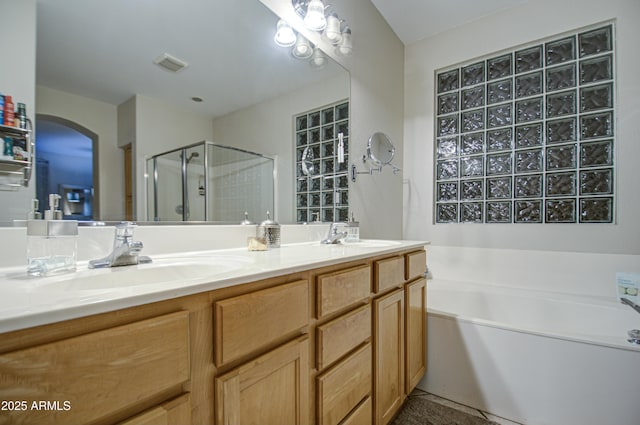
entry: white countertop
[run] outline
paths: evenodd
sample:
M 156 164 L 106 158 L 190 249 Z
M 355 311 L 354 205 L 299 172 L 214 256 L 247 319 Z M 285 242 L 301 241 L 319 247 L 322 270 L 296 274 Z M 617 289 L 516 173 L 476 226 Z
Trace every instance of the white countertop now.
M 181 253 L 153 256 L 153 263 L 106 269 L 88 269 L 87 262 L 78 262 L 78 272 L 48 277 L 28 277 L 24 267 L 0 268 L 0 333 L 146 304 L 320 267 L 401 251 L 421 248 L 429 243 L 424 241 L 387 241 L 365 240 L 360 243 L 322 245 L 318 242 L 287 244 L 277 249 L 250 252 L 245 248 L 223 249 Z

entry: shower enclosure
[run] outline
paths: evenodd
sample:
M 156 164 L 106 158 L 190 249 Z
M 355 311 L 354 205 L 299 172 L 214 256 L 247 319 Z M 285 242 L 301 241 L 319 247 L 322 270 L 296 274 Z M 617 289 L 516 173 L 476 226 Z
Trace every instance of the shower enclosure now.
M 245 210 L 253 220 L 265 216 L 266 211 L 274 212 L 274 159 L 260 154 L 228 146 L 218 145 L 208 140 L 193 144 L 147 158 L 147 219 L 153 221 L 204 221 L 225 224 L 237 224 L 243 221 Z

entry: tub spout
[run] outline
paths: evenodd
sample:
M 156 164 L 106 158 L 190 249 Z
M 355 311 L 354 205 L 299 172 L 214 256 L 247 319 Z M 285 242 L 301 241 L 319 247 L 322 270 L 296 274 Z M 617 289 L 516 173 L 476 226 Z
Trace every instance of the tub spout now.
M 630 300 L 626 298 L 622 297 L 621 299 L 621 303 L 629 306 L 635 310 L 636 312 L 640 313 L 640 305 L 637 304 Z

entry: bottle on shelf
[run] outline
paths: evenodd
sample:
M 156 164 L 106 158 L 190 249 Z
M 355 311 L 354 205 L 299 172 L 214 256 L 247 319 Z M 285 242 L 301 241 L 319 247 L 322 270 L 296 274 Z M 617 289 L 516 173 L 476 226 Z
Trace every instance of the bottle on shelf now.
M 4 125 L 6 125 L 13 126 L 14 124 L 15 115 L 14 106 L 12 98 L 12 96 L 7 95 L 5 96 L 4 113 Z

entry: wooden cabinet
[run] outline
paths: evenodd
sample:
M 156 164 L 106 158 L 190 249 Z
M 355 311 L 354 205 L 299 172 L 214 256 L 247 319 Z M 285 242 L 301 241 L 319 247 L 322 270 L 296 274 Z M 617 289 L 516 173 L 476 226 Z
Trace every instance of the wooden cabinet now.
M 372 383 L 371 378 L 371 361 L 372 355 L 371 344 L 367 343 L 347 358 L 318 377 L 318 425 L 337 425 L 363 400 L 371 394 Z
M 284 345 L 250 361 L 215 379 L 215 400 L 216 424 L 223 425 L 278 425 L 282 424 L 301 425 L 308 424 L 309 390 L 308 337 L 304 336 Z
M 58 410 L 0 411 L 0 423 L 41 424 L 119 424 L 124 425 L 187 424 L 249 425 L 254 424 L 387 425 L 426 370 L 425 354 L 426 322 L 426 281 L 423 276 L 426 259 L 424 251 L 416 250 L 344 263 L 120 310 L 0 335 L 0 400 L 44 401 Z
M 406 285 L 405 290 L 405 304 L 406 308 L 405 327 L 406 342 L 405 383 L 406 387 L 405 391 L 407 395 L 414 389 L 426 371 L 426 364 L 427 360 L 426 353 L 427 322 L 426 311 L 426 278 L 418 278 L 420 279 Z
M 392 288 L 401 287 L 405 281 L 405 259 L 401 256 L 396 256 L 381 260 L 379 260 L 374 262 L 374 293 L 381 293 Z
M 379 425 L 387 424 L 400 408 L 405 399 L 404 346 L 404 338 L 405 298 L 403 289 L 398 289 L 373 301 L 374 318 L 373 322 L 375 339 L 374 362 L 374 399 L 375 411 L 374 424 Z
M 305 279 L 294 282 L 219 301 L 214 304 L 215 344 L 215 363 L 219 366 L 253 352 L 283 337 L 307 326 L 309 320 L 308 283 Z
M 316 424 L 321 425 L 336 425 L 342 423 L 358 423 L 366 417 L 365 423 L 371 423 L 371 403 L 364 402 L 371 399 L 372 389 L 371 302 L 371 265 L 363 265 L 319 274 L 316 280 L 317 318 L 321 320 L 316 327 L 316 363 L 318 374 L 316 379 L 317 389 Z
M 164 403 L 159 406 L 125 421 L 120 423 L 120 425 L 175 425 L 173 424 L 187 425 L 191 425 L 191 412 L 190 395 L 186 394 L 182 396 Z
M 373 300 L 374 381 L 374 425 L 386 425 L 392 420 L 407 396 L 415 387 L 426 371 L 426 280 L 423 276 L 426 266 L 426 252 L 422 250 L 408 253 L 403 256 L 394 256 L 374 262 L 375 278 L 374 288 L 381 294 Z
M 320 319 L 361 302 L 365 302 L 369 299 L 371 291 L 371 267 L 366 265 L 356 267 L 319 275 L 317 279 L 317 318 Z
M 322 370 L 371 337 L 371 309 L 369 305 L 365 305 L 325 324 L 319 325 L 316 330 L 317 340 L 317 352 L 316 357 L 318 370 Z
M 188 312 L 182 311 L 154 318 L 7 353 L 0 355 L 0 400 L 28 400 L 29 407 L 23 411 L 3 411 L 1 416 L 8 415 L 8 422 L 27 423 L 74 424 L 93 423 L 123 416 L 129 411 L 135 411 L 137 405 L 147 405 L 182 392 L 181 386 L 189 381 L 190 375 L 189 340 L 189 323 Z M 50 406 L 41 410 L 32 408 L 34 402 L 47 401 L 54 403 L 56 411 L 53 415 Z

